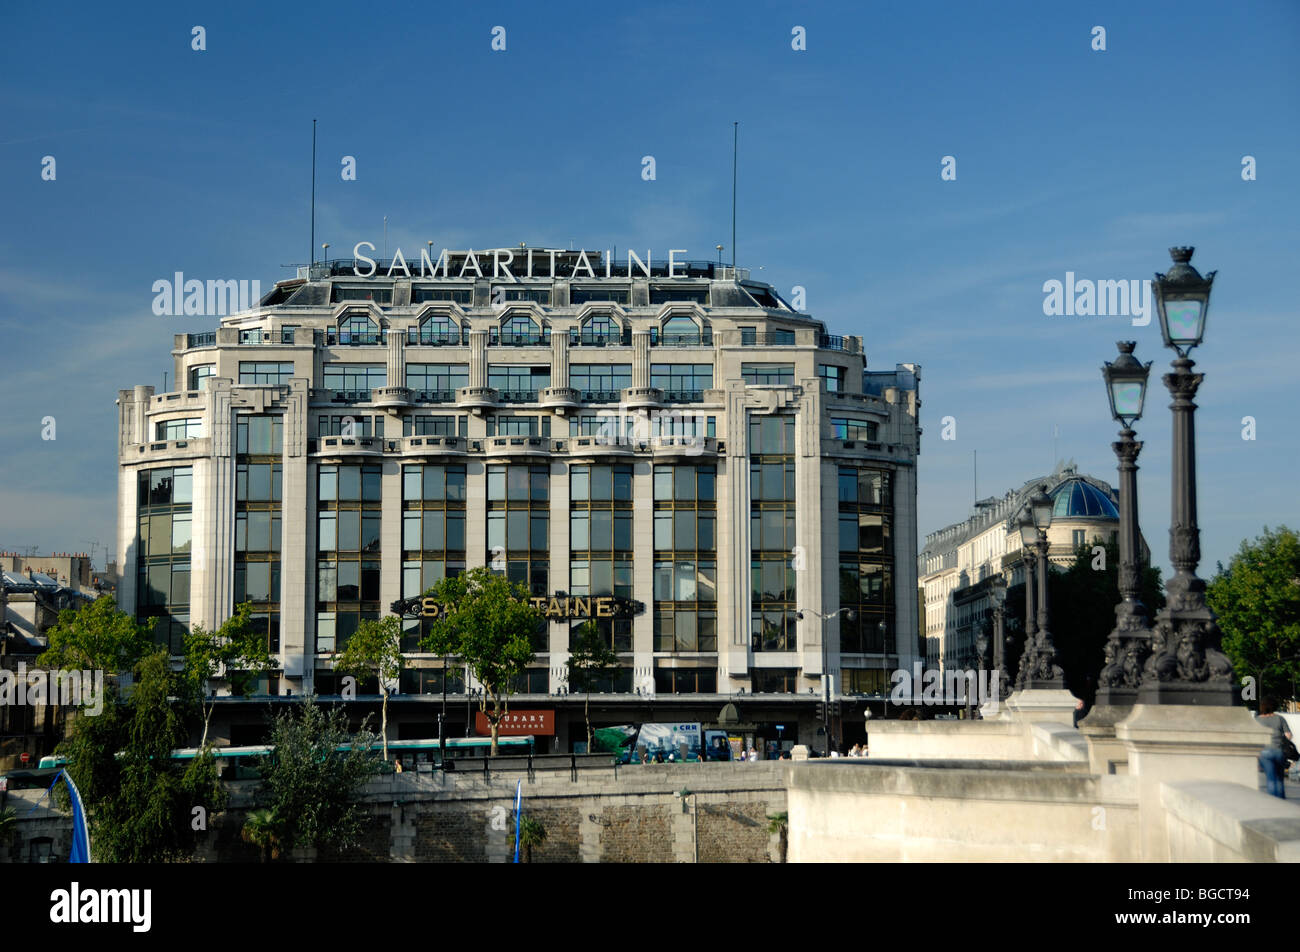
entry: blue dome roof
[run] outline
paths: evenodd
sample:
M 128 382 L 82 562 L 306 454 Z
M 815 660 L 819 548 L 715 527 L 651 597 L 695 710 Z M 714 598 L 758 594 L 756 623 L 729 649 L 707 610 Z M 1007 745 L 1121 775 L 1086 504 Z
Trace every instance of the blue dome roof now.
M 1049 494 L 1054 498 L 1053 518 L 1090 518 L 1118 520 L 1119 516 L 1116 505 L 1104 492 L 1082 479 L 1077 478 L 1065 481 Z

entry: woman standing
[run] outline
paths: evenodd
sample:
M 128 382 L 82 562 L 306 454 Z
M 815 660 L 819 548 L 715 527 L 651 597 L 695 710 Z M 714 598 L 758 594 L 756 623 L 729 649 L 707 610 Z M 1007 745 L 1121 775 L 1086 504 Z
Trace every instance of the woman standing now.
M 1265 773 L 1268 794 L 1285 799 L 1284 778 L 1287 764 L 1284 740 L 1291 740 L 1292 735 L 1286 728 L 1286 721 L 1276 713 L 1276 701 L 1271 697 L 1266 697 L 1261 700 L 1259 713 L 1256 717 L 1257 722 L 1271 730 L 1270 743 L 1259 753 L 1259 762 Z

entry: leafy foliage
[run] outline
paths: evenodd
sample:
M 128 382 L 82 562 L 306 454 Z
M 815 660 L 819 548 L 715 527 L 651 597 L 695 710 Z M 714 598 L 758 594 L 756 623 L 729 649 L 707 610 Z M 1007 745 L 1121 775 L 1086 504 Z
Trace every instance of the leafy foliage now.
M 245 695 L 261 673 L 272 668 L 274 663 L 269 653 L 265 634 L 259 630 L 250 617 L 252 605 L 244 602 L 216 631 L 211 632 L 196 623 L 184 640 L 183 683 L 189 696 L 201 711 L 203 726 L 201 745 L 206 745 L 210 721 L 214 706 L 208 696 L 209 681 L 223 675 L 229 682 L 232 694 Z
M 535 655 L 528 635 L 542 622 L 542 614 L 528 602 L 529 591 L 484 567 L 477 567 L 459 576 L 444 578 L 428 594 L 443 604 L 454 605 L 454 610 L 431 621 L 428 633 L 421 643 L 430 653 L 460 656 L 485 691 L 480 706 L 491 727 L 491 755 L 497 756 L 499 723 L 506 710 L 503 703 L 509 696 L 513 679 L 522 674 Z
M 59 613 L 58 622 L 48 633 L 48 648 L 38 659 L 39 664 L 49 669 L 103 671 L 106 676 L 131 671 L 138 661 L 153 648 L 152 639 L 148 629 L 136 623 L 130 615 L 117 609 L 116 601 L 110 595 L 102 595 L 93 602 L 78 609 L 65 609 Z
M 264 787 L 281 847 L 286 852 L 299 847 L 330 847 L 344 850 L 359 842 L 364 812 L 359 800 L 362 786 L 381 769 L 372 754 L 376 737 L 364 724 L 355 736 L 349 731 L 347 716 L 342 709 L 326 710 L 309 696 L 297 711 L 286 711 L 275 718 L 270 743 L 275 747 L 263 766 Z M 351 744 L 350 750 L 340 751 L 338 747 Z
M 171 699 L 177 687 L 166 650 L 161 648 L 140 660 L 136 667 L 137 683 L 128 704 L 108 704 L 98 717 L 78 717 L 60 750 L 69 760 L 67 769 L 80 791 L 86 810 L 95 860 L 102 862 L 154 862 L 180 860 L 191 855 L 197 843 L 191 824 L 194 807 L 202 807 L 209 815 L 225 806 L 225 793 L 216 777 L 215 759 L 207 749 L 183 771 L 169 759 L 172 749 L 183 746 L 187 733 Z
M 1252 675 L 1259 682 L 1256 696 L 1295 697 L 1297 678 L 1300 674 L 1300 535 L 1283 525 L 1273 532 L 1267 527 L 1253 543 L 1245 539 L 1225 570 L 1220 563 L 1218 573 L 1207 588 L 1207 601 L 1216 614 L 1223 634 L 1223 649 L 1233 663 L 1238 679 Z
M 593 621 L 589 621 L 574 629 L 570 647 L 567 679 L 571 690 L 585 692 L 584 713 L 586 727 L 588 752 L 592 751 L 593 738 L 589 712 L 590 694 L 593 687 L 617 673 L 618 657 L 601 635 L 597 626 Z
M 262 862 L 272 862 L 281 856 L 281 822 L 271 809 L 259 809 L 249 814 L 241 831 L 241 839 L 257 847 L 261 851 Z
M 350 636 L 342 653 L 337 656 L 334 665 L 336 671 L 351 674 L 358 677 L 377 676 L 382 697 L 382 718 L 381 733 L 384 759 L 388 760 L 387 731 L 387 717 L 390 683 L 399 679 L 405 660 L 401 648 L 401 622 L 397 616 L 389 615 L 380 620 L 361 620 L 355 633 Z
M 520 844 L 524 863 L 530 863 L 533 847 L 540 847 L 545 843 L 548 834 L 544 825 L 539 821 L 524 813 L 519 820 L 519 828 Z

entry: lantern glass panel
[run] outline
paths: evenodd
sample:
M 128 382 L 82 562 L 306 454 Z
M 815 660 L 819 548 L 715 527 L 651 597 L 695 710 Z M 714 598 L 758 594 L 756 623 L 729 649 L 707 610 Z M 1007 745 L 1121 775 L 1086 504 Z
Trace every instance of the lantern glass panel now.
M 1170 341 L 1181 344 L 1197 342 L 1202 336 L 1203 302 L 1199 299 L 1166 299 L 1165 304 L 1166 324 Z
M 1122 420 L 1129 421 L 1136 419 L 1141 416 L 1143 406 L 1144 386 L 1140 381 L 1116 380 L 1110 384 L 1112 398 L 1113 412 L 1116 417 Z

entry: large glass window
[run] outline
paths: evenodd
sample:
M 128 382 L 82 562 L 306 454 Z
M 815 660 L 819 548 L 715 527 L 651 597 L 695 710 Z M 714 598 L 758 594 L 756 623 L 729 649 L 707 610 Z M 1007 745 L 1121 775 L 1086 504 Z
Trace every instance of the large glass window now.
M 409 415 L 403 417 L 403 436 L 434 436 L 463 437 L 467 435 L 467 417 L 463 415 Z
M 793 550 L 796 543 L 796 494 L 794 448 L 794 417 L 789 415 L 754 416 L 749 422 L 751 494 L 751 646 L 754 651 L 797 651 L 795 571 L 793 567 Z
M 323 366 L 323 388 L 339 392 L 368 392 L 373 389 L 387 387 L 387 370 L 385 364 L 330 363 Z
M 185 440 L 203 437 L 202 417 L 192 417 L 156 422 L 155 435 L 155 440 Z
M 509 365 L 488 365 L 488 386 L 497 389 L 501 400 L 532 402 L 536 400 L 538 391 L 550 387 L 550 366 Z
M 654 510 L 653 543 L 655 558 L 653 573 L 655 616 L 655 650 L 669 652 L 717 652 L 717 617 L 716 494 L 717 474 L 715 465 L 661 465 L 653 467 L 652 488 Z
M 465 570 L 467 477 L 465 464 L 403 466 L 403 513 L 402 536 L 403 568 L 402 595 L 407 598 L 419 595 L 444 578 L 461 574 Z
M 294 374 L 294 363 L 251 361 L 239 361 L 239 383 L 245 385 L 287 385 Z
M 891 535 L 892 519 L 892 473 L 881 469 L 841 466 L 838 471 L 840 608 L 854 608 L 854 619 L 840 618 L 840 650 L 845 653 L 890 653 L 894 652 L 892 575 L 893 555 Z
M 570 370 L 569 386 L 582 392 L 584 400 L 601 400 L 616 401 L 620 398 L 622 390 L 631 386 L 631 364 L 571 364 Z
M 138 568 L 136 618 L 142 624 L 152 624 L 156 643 L 167 646 L 170 653 L 176 655 L 183 653 L 183 638 L 188 632 L 189 616 L 192 533 L 192 467 L 176 467 L 139 471 L 137 475 L 138 520 L 135 544 Z
M 818 364 L 818 375 L 824 381 L 827 392 L 832 393 L 841 393 L 846 391 L 847 369 L 841 366 Z
M 382 466 L 364 465 L 321 465 L 317 474 L 317 652 L 341 649 L 363 618 L 378 618 L 385 609 L 380 605 L 382 504 Z
M 190 390 L 206 390 L 209 384 L 209 380 L 215 374 L 215 364 L 203 364 L 190 368 L 188 380 Z
M 651 364 L 651 386 L 663 390 L 668 400 L 687 401 L 702 399 L 703 391 L 713 388 L 713 368 L 711 364 Z
M 487 515 L 487 545 L 489 562 L 495 566 L 504 560 L 507 577 L 513 582 L 526 585 L 535 596 L 549 595 L 549 540 L 550 516 L 548 467 L 522 465 L 491 465 L 487 467 L 488 510 Z
M 454 391 L 468 386 L 469 377 L 467 364 L 421 364 L 411 363 L 406 366 L 406 384 L 408 388 L 421 393 L 429 393 L 452 394 L 454 399 Z
M 755 385 L 792 385 L 794 381 L 794 364 L 764 363 L 742 363 L 741 375 L 747 383 Z
M 878 424 L 873 421 L 844 417 L 832 417 L 830 421 L 834 437 L 838 439 L 875 442 L 877 438 Z

